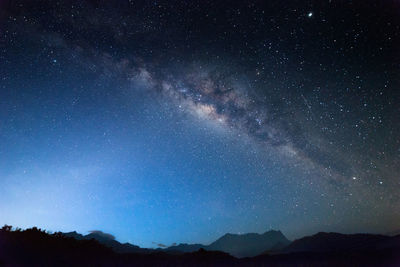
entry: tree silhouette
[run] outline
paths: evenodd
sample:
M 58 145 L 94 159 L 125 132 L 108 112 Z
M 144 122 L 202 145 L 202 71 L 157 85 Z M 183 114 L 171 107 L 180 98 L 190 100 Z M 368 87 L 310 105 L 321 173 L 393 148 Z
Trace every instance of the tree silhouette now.
M 1 229 L 1 231 L 10 232 L 12 230 L 12 226 L 5 224 Z

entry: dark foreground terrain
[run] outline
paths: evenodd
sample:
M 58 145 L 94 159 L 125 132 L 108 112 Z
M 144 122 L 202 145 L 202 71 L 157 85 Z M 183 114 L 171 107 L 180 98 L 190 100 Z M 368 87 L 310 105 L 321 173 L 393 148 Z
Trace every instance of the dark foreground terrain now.
M 7 266 L 294 266 L 400 266 L 400 236 L 352 235 L 346 235 L 327 233 L 322 233 L 294 241 L 287 247 L 278 251 L 268 252 L 256 257 L 238 259 L 224 252 L 200 250 L 188 253 L 171 253 L 167 251 L 151 250 L 140 253 L 118 253 L 94 239 L 89 240 L 85 239 L 81 240 L 72 237 L 68 237 L 61 233 L 50 234 L 36 228 L 12 231 L 11 227 L 5 225 L 0 231 L 0 266 Z

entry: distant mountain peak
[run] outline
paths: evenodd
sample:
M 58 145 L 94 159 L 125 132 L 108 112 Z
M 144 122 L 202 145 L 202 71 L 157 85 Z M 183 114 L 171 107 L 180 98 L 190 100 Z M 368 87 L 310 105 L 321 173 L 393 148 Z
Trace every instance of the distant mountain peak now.
M 267 250 L 276 249 L 280 249 L 288 245 L 291 242 L 285 237 L 281 231 L 277 230 L 269 230 L 262 234 L 256 233 L 239 233 L 241 234 L 226 233 L 209 245 L 193 244 L 181 244 L 169 247 L 165 250 L 173 251 L 190 252 L 197 251 L 202 248 L 209 251 L 222 251 L 237 257 L 249 257 L 258 255 Z
M 94 239 L 107 247 L 112 248 L 115 252 L 126 253 L 148 253 L 152 251 L 153 250 L 142 248 L 138 246 L 129 243 L 125 243 L 123 244 L 117 241 L 113 235 L 97 230 L 89 231 L 91 232 L 87 235 L 83 235 L 76 232 L 76 231 L 62 234 L 65 236 L 74 238 L 78 240 L 87 240 Z
M 283 234 L 280 230 L 269 230 L 262 234 L 254 233 L 239 234 L 235 234 L 227 233 L 205 248 L 211 250 L 218 250 L 223 251 L 229 253 L 234 256 L 239 257 L 250 257 L 258 255 L 267 250 L 281 248 L 287 246 L 290 242 Z
M 358 250 L 370 248 L 374 248 L 374 245 L 384 241 L 389 238 L 388 236 L 372 234 L 345 234 L 330 232 L 319 232 L 311 236 L 306 236 L 301 238 L 294 241 L 288 246 L 280 251 L 286 253 L 309 251 L 316 252 L 336 251 L 341 250 Z

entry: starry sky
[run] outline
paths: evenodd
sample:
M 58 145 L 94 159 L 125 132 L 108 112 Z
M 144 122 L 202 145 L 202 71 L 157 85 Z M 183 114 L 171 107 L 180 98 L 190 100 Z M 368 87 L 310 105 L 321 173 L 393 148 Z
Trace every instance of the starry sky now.
M 279 0 L 261 1 L 124 1 L 93 0 L 89 1 L 26 1 L 0 0 L 0 223 L 24 228 L 36 226 L 52 231 L 79 231 L 101 230 L 112 233 L 118 240 L 152 248 L 157 243 L 209 243 L 225 233 L 263 232 L 279 228 L 290 240 L 321 231 L 386 233 L 400 228 L 400 1 Z

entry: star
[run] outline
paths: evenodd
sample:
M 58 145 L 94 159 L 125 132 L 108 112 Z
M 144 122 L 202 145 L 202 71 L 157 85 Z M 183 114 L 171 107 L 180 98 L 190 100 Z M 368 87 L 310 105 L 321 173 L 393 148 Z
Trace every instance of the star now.
M 15 224 L 34 223 L 38 214 L 26 212 L 40 206 L 42 227 L 60 217 L 59 222 L 68 221 L 68 225 L 54 224 L 54 230 L 60 227 L 77 230 L 98 227 L 111 230 L 127 240 L 135 238 L 144 246 L 151 246 L 154 235 L 165 237 L 163 243 L 181 242 L 180 237 L 192 242 L 208 241 L 222 231 L 264 231 L 265 221 L 286 229 L 296 238 L 305 234 L 304 229 L 320 229 L 331 224 L 332 230 L 388 232 L 400 219 L 400 207 L 390 197 L 380 200 L 381 195 L 398 196 L 400 188 L 390 185 L 399 183 L 400 171 L 397 167 L 400 141 L 397 90 L 396 35 L 400 26 L 396 15 L 361 1 L 336 5 L 305 5 L 299 1 L 266 1 L 262 4 L 243 5 L 242 1 L 231 1 L 228 8 L 214 11 L 223 6 L 222 1 L 210 1 L 211 5 L 201 4 L 203 0 L 181 1 L 131 1 L 134 5 L 104 1 L 82 1 L 71 6 L 67 0 L 37 0 L 42 4 L 20 1 L 1 1 L 2 25 L 0 57 L 0 178 L 0 204 L 14 203 L 0 217 L 5 220 L 15 220 Z M 151 236 L 145 221 L 154 221 Z M 370 13 L 386 15 L 370 21 Z M 354 216 L 352 206 L 360 207 L 358 216 Z M 330 204 L 336 213 L 333 217 L 327 208 Z M 292 218 L 287 217 L 287 209 L 295 211 Z M 2 194 L 2 190 L 13 190 L 10 194 Z M 116 215 L 120 220 L 105 220 Z M 132 232 L 131 223 L 139 226 Z M 11 7 L 4 10 L 3 2 Z

